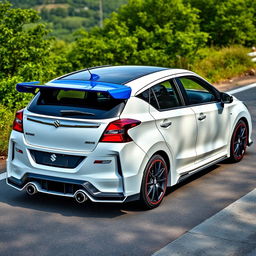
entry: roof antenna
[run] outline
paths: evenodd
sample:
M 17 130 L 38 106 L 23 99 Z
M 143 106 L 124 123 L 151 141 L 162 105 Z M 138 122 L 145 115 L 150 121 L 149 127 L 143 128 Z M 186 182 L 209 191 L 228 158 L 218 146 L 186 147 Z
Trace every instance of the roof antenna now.
M 87 66 L 87 71 L 88 71 L 90 75 L 90 79 L 88 80 L 92 81 L 95 81 L 99 79 L 101 77 L 99 75 L 91 73 L 88 67 Z

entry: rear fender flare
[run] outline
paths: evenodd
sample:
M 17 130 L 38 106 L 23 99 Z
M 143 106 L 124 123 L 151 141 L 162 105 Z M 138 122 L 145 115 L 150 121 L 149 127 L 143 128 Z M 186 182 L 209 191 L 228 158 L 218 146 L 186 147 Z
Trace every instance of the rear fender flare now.
M 140 169 L 140 174 L 139 172 L 140 178 L 141 183 L 144 171 L 149 160 L 151 159 L 153 155 L 157 154 L 157 152 L 161 151 L 165 152 L 168 157 L 170 165 L 170 167 L 168 175 L 168 186 L 170 186 L 176 183 L 177 177 L 175 170 L 173 155 L 171 153 L 165 142 L 162 141 L 155 144 L 149 149 L 141 164 Z

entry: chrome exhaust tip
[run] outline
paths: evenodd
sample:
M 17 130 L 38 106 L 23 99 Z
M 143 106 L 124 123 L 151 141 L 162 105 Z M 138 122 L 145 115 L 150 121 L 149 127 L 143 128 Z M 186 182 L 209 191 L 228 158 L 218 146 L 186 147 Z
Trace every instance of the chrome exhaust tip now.
M 33 195 L 38 192 L 36 187 L 35 184 L 31 183 L 30 183 L 26 186 L 26 190 L 27 194 L 32 195 Z
M 74 196 L 76 201 L 79 203 L 83 203 L 88 200 L 88 198 L 84 192 L 82 191 L 78 191 L 74 194 L 76 195 Z

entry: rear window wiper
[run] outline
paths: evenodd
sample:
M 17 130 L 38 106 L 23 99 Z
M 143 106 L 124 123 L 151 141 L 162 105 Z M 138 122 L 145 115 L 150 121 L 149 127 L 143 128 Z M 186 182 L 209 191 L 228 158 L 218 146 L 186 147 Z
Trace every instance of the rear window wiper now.
M 94 113 L 86 112 L 75 110 L 62 110 L 59 112 L 63 115 L 69 115 L 67 116 L 76 115 L 84 115 L 91 116 L 95 116 L 95 115 Z

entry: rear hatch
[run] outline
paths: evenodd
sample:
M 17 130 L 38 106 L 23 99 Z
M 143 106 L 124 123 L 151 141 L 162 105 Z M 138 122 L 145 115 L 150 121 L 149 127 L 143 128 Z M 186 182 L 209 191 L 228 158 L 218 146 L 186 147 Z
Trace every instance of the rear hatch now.
M 72 90 L 52 89 L 41 89 L 32 101 L 24 113 L 24 133 L 25 139 L 28 144 L 47 148 L 77 151 L 93 151 L 97 145 L 101 137 L 109 122 L 117 118 L 121 113 L 125 105 L 125 100 L 112 98 L 108 93 L 104 92 L 76 91 Z

